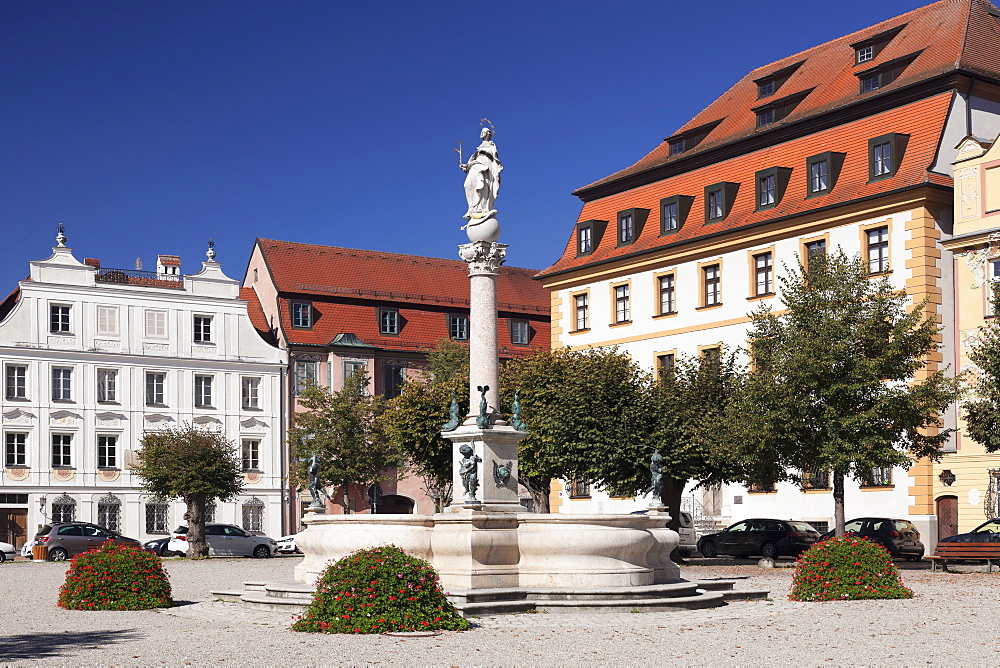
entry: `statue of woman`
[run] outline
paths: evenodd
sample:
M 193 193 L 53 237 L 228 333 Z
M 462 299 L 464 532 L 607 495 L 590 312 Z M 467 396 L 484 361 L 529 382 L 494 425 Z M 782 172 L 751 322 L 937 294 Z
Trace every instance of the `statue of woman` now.
M 662 475 L 664 458 L 657 450 L 651 457 L 649 467 L 651 478 L 650 484 L 646 491 L 646 495 L 651 495 L 658 500 L 662 495 Z
M 466 163 L 460 165 L 460 169 L 467 173 L 464 185 L 469 209 L 463 217 L 470 222 L 465 227 L 477 225 L 496 215 L 494 205 L 500 185 L 500 173 L 503 168 L 499 160 L 496 147 L 492 139 L 493 133 L 491 129 L 484 127 L 481 132 L 482 142 Z

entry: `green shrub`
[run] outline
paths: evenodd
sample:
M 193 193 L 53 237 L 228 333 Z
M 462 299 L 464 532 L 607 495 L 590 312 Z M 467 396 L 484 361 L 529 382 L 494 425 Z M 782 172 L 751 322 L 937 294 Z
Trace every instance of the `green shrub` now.
M 118 544 L 108 540 L 99 547 L 74 557 L 59 594 L 58 605 L 63 608 L 85 610 L 138 610 L 172 606 L 170 585 L 159 557 L 136 546 Z
M 298 631 L 336 633 L 377 633 L 391 631 L 466 630 L 469 624 L 446 598 L 440 587 L 438 574 L 428 562 L 408 554 L 394 545 L 359 550 L 328 566 L 318 580 L 316 593 L 310 606 L 292 625 L 292 629 Z
M 789 598 L 796 601 L 815 601 L 912 598 L 913 592 L 902 584 L 898 570 L 892 562 L 889 553 L 880 545 L 862 537 L 850 535 L 842 538 L 831 538 L 814 545 L 801 555 L 796 564 L 792 589 Z

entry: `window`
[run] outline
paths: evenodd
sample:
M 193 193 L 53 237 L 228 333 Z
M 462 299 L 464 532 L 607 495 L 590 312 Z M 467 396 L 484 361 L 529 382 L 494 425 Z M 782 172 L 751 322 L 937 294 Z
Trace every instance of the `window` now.
M 150 337 L 162 338 L 167 336 L 166 327 L 166 312 L 157 310 L 147 310 L 145 313 L 145 336 Z
M 615 322 L 620 323 L 630 321 L 630 308 L 629 285 L 622 285 L 614 287 L 615 299 Z
M 195 343 L 211 343 L 213 339 L 212 336 L 212 322 L 213 318 L 209 316 L 194 316 L 194 323 L 193 339 Z
M 860 90 L 861 94 L 867 93 L 876 90 L 880 87 L 880 77 L 878 73 L 860 78 Z
M 578 255 L 589 254 L 592 250 L 592 227 L 579 227 L 577 236 L 578 244 Z
M 758 128 L 773 124 L 775 120 L 775 111 L 773 107 L 768 108 L 756 112 L 756 125 Z
M 19 365 L 7 365 L 5 369 L 5 395 L 7 399 L 26 399 L 26 380 L 27 366 Z
M 399 322 L 399 314 L 398 310 L 386 309 L 379 310 L 379 316 L 380 334 L 398 335 L 400 331 Z
M 116 335 L 118 332 L 118 311 L 117 307 L 111 306 L 97 306 L 97 333 L 107 335 Z
M 243 377 L 241 383 L 241 399 L 243 409 L 252 410 L 260 409 L 260 383 L 261 379 L 256 377 Z
M 253 533 L 263 533 L 263 522 L 264 506 L 263 502 L 256 498 L 254 498 L 242 505 L 242 528 L 246 531 Z
M 856 49 L 856 63 L 858 64 L 871 61 L 874 57 L 874 49 L 872 45 L 861 47 Z
M 589 481 L 577 478 L 573 478 L 568 483 L 569 494 L 571 498 L 587 498 L 591 496 Z
M 861 482 L 861 486 L 866 487 L 884 487 L 892 485 L 892 469 L 889 467 L 876 467 L 871 469 L 864 475 Z
M 755 296 L 761 296 L 773 293 L 773 266 L 772 253 L 767 252 L 753 256 L 755 276 Z
M 763 99 L 772 96 L 805 61 L 800 61 L 791 65 L 770 73 L 763 77 L 754 80 L 758 88 L 758 99 Z
M 706 222 L 717 222 L 724 219 L 728 214 L 734 201 L 739 188 L 739 184 L 726 182 L 709 185 L 705 187 L 705 208 Z
M 768 80 L 758 83 L 758 99 L 768 97 L 774 93 L 774 80 Z
M 669 150 L 668 155 L 673 156 L 684 152 L 685 148 L 685 143 L 684 139 L 679 139 L 668 142 Z
M 820 160 L 809 165 L 810 173 L 810 193 L 816 193 L 828 191 L 829 185 L 829 163 L 825 160 Z
M 168 533 L 168 513 L 169 507 L 166 503 L 160 502 L 149 502 L 145 504 L 145 529 L 147 534 L 164 534 Z
M 260 447 L 260 440 L 256 439 L 244 439 L 242 442 L 242 471 L 256 471 L 260 470 L 260 461 L 259 457 Z
M 196 407 L 213 407 L 213 376 L 199 375 L 194 376 L 194 402 Z
M 511 343 L 515 345 L 528 345 L 530 340 L 530 327 L 527 320 L 514 320 L 513 318 L 510 322 L 510 329 Z
M 50 333 L 71 333 L 70 320 L 71 307 L 67 305 L 50 305 Z
M 721 304 L 721 286 L 720 265 L 710 265 L 702 269 L 704 280 L 704 306 L 712 306 Z
M 405 371 L 406 367 L 401 365 L 384 364 L 383 367 L 383 396 L 388 399 L 396 397 L 400 395 L 402 385 L 406 378 Z
M 678 203 L 675 201 L 673 202 L 668 202 L 663 204 L 662 209 L 662 218 L 663 222 L 662 231 L 665 232 L 676 231 L 679 227 Z
M 461 315 L 449 315 L 449 334 L 452 339 L 459 340 L 468 340 L 469 336 L 468 325 L 469 327 L 469 321 L 467 316 Z
M 574 299 L 575 303 L 575 330 L 585 330 L 589 328 L 589 295 L 585 294 L 576 295 Z
M 72 435 L 68 434 L 53 434 L 51 438 L 52 448 L 52 467 L 72 467 Z
M 72 368 L 54 367 L 52 370 L 52 399 L 58 401 L 72 401 Z
M 758 209 L 761 209 L 774 206 L 776 202 L 775 195 L 776 180 L 774 175 L 770 174 L 758 178 L 758 185 Z
M 898 168 L 904 152 L 909 136 L 895 133 L 877 137 L 869 140 L 869 161 L 870 181 L 875 181 L 892 177 Z
M 776 490 L 774 483 L 750 483 L 748 486 L 748 491 L 751 493 L 774 493 Z
M 216 522 L 216 510 L 217 506 L 214 500 L 206 504 L 205 513 L 205 521 L 208 523 L 212 523 Z
M 118 371 L 114 369 L 98 369 L 97 374 L 97 401 L 111 403 L 117 401 L 117 379 Z
M 882 63 L 877 66 L 855 73 L 860 83 L 860 94 L 864 94 L 878 90 L 890 84 L 897 79 L 902 72 L 919 56 L 921 52 L 916 52 Z
M 117 437 L 110 435 L 98 435 L 98 450 L 97 454 L 98 468 L 118 468 L 118 458 Z
M 805 267 L 806 271 L 811 271 L 813 267 L 811 267 L 813 258 L 824 257 L 826 254 L 826 241 L 823 239 L 805 243 L 806 256 L 805 261 Z
M 165 403 L 164 398 L 164 391 L 166 374 L 158 372 L 148 372 L 145 377 L 146 383 L 146 404 L 153 405 L 162 405 Z
M 867 255 L 869 272 L 873 274 L 885 272 L 889 270 L 889 259 L 888 226 L 866 230 L 867 242 Z
M 804 473 L 802 485 L 804 489 L 830 489 L 830 473 L 828 469 L 821 467 L 816 467 Z
M 56 498 L 52 503 L 51 517 L 48 519 L 52 523 L 59 523 L 74 522 L 76 517 L 76 501 L 64 494 Z
M 634 236 L 633 219 L 631 215 L 627 214 L 619 217 L 619 245 L 629 244 L 634 241 Z
M 366 373 L 366 363 L 357 361 L 344 361 L 344 371 L 343 376 L 345 381 L 350 378 L 358 374 L 365 375 Z
M 291 303 L 292 326 L 298 328 L 311 328 L 313 323 L 312 306 L 310 303 L 296 302 Z
M 26 466 L 26 451 L 27 433 L 7 432 L 5 435 L 4 466 L 9 467 L 19 467 Z
M 318 362 L 314 361 L 295 361 L 295 391 L 297 394 L 303 392 L 309 385 L 318 385 Z
M 660 200 L 661 223 L 660 230 L 660 236 L 673 234 L 680 230 L 683 225 L 693 203 L 694 197 L 682 195 L 676 195 Z
M 672 314 L 676 312 L 675 295 L 675 274 L 669 274 L 658 278 L 659 295 L 659 311 L 660 315 Z
M 674 353 L 669 353 L 656 356 L 657 362 L 658 378 L 662 378 L 674 372 L 676 363 L 676 357 Z
M 121 532 L 122 528 L 121 515 L 122 502 L 116 497 L 109 494 L 98 501 L 98 512 L 97 523 L 102 526 L 114 532 Z

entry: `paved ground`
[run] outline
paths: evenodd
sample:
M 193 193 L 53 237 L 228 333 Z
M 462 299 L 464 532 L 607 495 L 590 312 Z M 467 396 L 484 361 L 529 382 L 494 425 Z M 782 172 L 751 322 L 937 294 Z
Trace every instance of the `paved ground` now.
M 981 572 L 942 574 L 903 564 L 903 579 L 918 594 L 913 600 L 809 604 L 787 601 L 792 569 L 764 569 L 723 559 L 683 568 L 683 575 L 693 580 L 714 577 L 746 578 L 746 588 L 771 588 L 772 601 L 736 602 L 714 610 L 602 615 L 521 614 L 477 619 L 473 631 L 418 638 L 323 636 L 290 632 L 284 615 L 247 612 L 234 605 L 210 600 L 208 589 L 238 587 L 243 580 L 258 578 L 290 579 L 297 557 L 268 560 L 216 559 L 206 561 L 164 560 L 179 606 L 168 611 L 118 612 L 63 611 L 55 603 L 65 564 L 17 562 L 0 565 L 0 665 L 295 665 L 418 665 L 463 666 L 488 665 L 563 665 L 582 662 L 615 665 L 760 665 L 765 663 L 879 665 L 956 664 L 1000 665 L 1000 643 L 996 638 L 996 611 L 1000 590 L 1000 575 Z

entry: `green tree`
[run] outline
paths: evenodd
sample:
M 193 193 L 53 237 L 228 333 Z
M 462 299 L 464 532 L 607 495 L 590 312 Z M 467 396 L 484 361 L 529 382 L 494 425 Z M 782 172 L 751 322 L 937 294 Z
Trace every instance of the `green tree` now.
M 310 386 L 299 395 L 299 404 L 307 410 L 295 414 L 295 425 L 290 429 L 289 440 L 297 464 L 292 471 L 293 480 L 304 487 L 308 478 L 306 460 L 314 454 L 319 456 L 321 467 L 319 478 L 325 487 L 342 490 L 342 504 L 345 514 L 349 512 L 349 491 L 353 485 L 365 489 L 387 479 L 386 469 L 399 466 L 403 461 L 401 453 L 387 440 L 380 417 L 385 405 L 383 398 L 367 394 L 368 379 L 363 374 L 357 373 L 345 380 L 342 390 L 332 392 L 325 388 Z
M 550 481 L 554 478 L 581 478 L 599 482 L 606 479 L 604 456 L 625 448 L 635 457 L 634 445 L 641 442 L 642 430 L 641 417 L 647 378 L 629 356 L 612 348 L 579 351 L 563 348 L 538 351 L 529 356 L 510 360 L 502 367 L 500 382 L 504 406 L 512 405 L 514 391 L 519 390 L 523 419 L 531 431 L 519 444 L 518 481 L 531 493 L 537 512 L 549 512 Z
M 975 398 L 964 403 L 964 415 L 966 422 L 966 433 L 991 453 L 1000 451 L 1000 320 L 994 319 L 987 322 L 980 330 L 977 342 L 973 345 L 969 355 L 970 361 L 976 366 L 976 370 L 970 375 L 970 389 Z M 992 282 L 991 304 L 994 312 L 1000 312 L 1000 282 Z
M 468 396 L 467 387 L 469 356 L 468 346 L 446 339 L 441 341 L 435 350 L 428 351 L 428 367 L 404 382 L 400 395 L 391 400 L 383 416 L 384 429 L 389 442 L 405 456 L 407 471 L 414 473 L 421 478 L 425 489 L 434 501 L 436 512 L 441 512 L 450 503 L 452 494 L 452 442 L 441 436 L 441 428 L 448 419 L 451 393 L 455 392 L 459 402 L 459 415 L 464 417 L 468 412 Z
M 748 380 L 743 426 L 745 455 L 754 450 L 757 466 L 764 460 L 785 470 L 775 478 L 797 479 L 795 473 L 820 468 L 832 471 L 837 536 L 844 534 L 844 480 L 848 475 L 863 481 L 874 467 L 910 466 L 916 459 L 940 457 L 940 447 L 952 430 L 944 429 L 939 416 L 957 397 L 957 381 L 942 370 L 929 371 L 927 357 L 939 347 L 935 340 L 940 328 L 925 311 L 926 301 L 909 309 L 906 292 L 893 289 L 887 277 L 870 275 L 866 263 L 838 252 L 830 255 L 811 255 L 807 269 L 801 266 L 782 277 L 781 314 L 764 308 L 752 314 L 751 349 L 753 368 Z
M 142 446 L 138 453 L 138 465 L 134 472 L 141 478 L 143 489 L 159 498 L 180 498 L 187 504 L 184 518 L 188 524 L 187 541 L 189 546 L 188 557 L 208 557 L 208 546 L 205 540 L 205 518 L 208 504 L 215 499 L 225 501 L 235 498 L 243 489 L 240 455 L 235 444 L 220 433 L 185 425 L 145 434 L 140 442 Z

